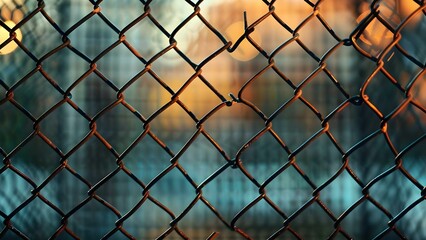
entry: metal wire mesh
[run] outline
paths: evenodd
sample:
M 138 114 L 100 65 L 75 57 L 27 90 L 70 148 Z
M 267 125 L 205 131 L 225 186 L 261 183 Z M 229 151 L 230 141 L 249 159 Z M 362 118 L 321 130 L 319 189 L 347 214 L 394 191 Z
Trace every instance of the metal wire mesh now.
M 130 239 L 178 238 L 187 239 L 421 239 L 426 237 L 425 206 L 425 140 L 426 132 L 425 63 L 426 3 L 420 0 L 352 1 L 323 0 L 313 1 L 202 1 L 94 1 L 54 1 L 4 0 L 0 2 L 3 33 L 0 44 L 0 151 L 3 161 L 0 171 L 0 218 L 2 222 L 0 237 L 7 239 L 91 239 L 95 238 Z M 15 47 L 15 51 L 6 55 L 6 49 Z

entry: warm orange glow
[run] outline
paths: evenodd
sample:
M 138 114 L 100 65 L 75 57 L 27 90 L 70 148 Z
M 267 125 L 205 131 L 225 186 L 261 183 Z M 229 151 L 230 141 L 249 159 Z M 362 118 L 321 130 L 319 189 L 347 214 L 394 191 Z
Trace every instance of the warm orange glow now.
M 4 55 L 9 54 L 15 50 L 18 46 L 14 41 L 11 41 L 2 48 L 0 50 L 0 55 Z M 0 44 L 1 44 L 7 40 L 10 36 L 9 32 L 4 28 L 0 26 Z M 19 28 L 15 31 L 16 35 L 16 37 L 20 42 L 22 39 L 22 33 Z M 13 28 L 16 24 L 12 21 L 9 20 L 4 22 L 9 28 Z
M 394 28 L 396 29 L 401 22 L 405 19 L 411 14 L 419 8 L 419 5 L 413 1 L 401 0 L 393 0 L 391 1 L 387 1 L 382 3 L 379 8 L 380 16 L 386 21 Z M 388 29 L 375 17 L 368 25 L 365 29 L 363 33 L 360 37 L 361 41 L 370 46 L 377 49 L 383 48 L 391 42 L 394 36 L 394 34 Z M 365 4 L 360 7 L 363 9 L 363 13 L 357 18 L 357 22 L 359 23 L 370 13 L 369 4 Z M 419 22 L 422 16 L 421 12 L 412 17 L 409 21 L 407 26 L 413 26 Z
M 399 8 L 399 14 L 400 14 L 402 19 L 404 19 L 406 18 L 415 11 L 419 8 L 419 5 L 413 1 L 402 0 L 398 0 Z M 408 26 L 412 26 L 419 22 L 421 19 L 423 14 L 421 13 L 423 12 L 419 12 L 408 22 Z
M 258 51 L 247 39 L 244 39 L 238 47 L 231 55 L 234 58 L 241 61 L 248 61 L 256 57 L 259 52 Z M 240 36 L 244 34 L 244 22 L 242 21 L 237 21 L 229 26 L 226 30 L 225 32 L 229 40 L 233 42 L 234 43 L 237 41 Z M 261 43 L 261 38 L 258 32 L 255 31 L 250 34 L 250 36 L 256 43 L 260 45 Z
M 388 29 L 376 18 L 374 18 L 368 25 L 364 30 L 362 35 L 360 36 L 360 40 L 364 42 L 366 44 L 374 47 L 381 48 L 385 46 L 391 42 L 393 38 L 393 33 Z M 369 14 L 369 11 L 366 11 L 358 17 L 357 21 L 358 23 L 363 19 Z

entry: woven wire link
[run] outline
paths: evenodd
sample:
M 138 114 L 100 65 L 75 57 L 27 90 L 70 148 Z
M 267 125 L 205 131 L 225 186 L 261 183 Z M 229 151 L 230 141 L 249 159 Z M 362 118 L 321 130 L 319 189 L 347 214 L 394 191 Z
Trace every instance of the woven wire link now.
M 191 9 L 189 14 L 176 12 L 163 18 L 172 4 L 166 1 L 24 1 L 2 1 L 2 26 L 10 35 L 0 45 L 0 49 L 13 42 L 18 45 L 19 56 L 1 55 L 0 102 L 1 130 L 0 151 L 3 161 L 0 170 L 0 218 L 3 223 L 0 236 L 7 239 L 72 238 L 106 238 L 259 239 L 353 239 L 384 238 L 419 239 L 426 236 L 424 221 L 426 188 L 424 184 L 426 123 L 425 90 L 425 26 L 426 2 L 410 0 L 410 12 L 405 12 L 401 1 L 355 1 L 349 5 L 359 20 L 353 29 L 335 30 L 323 8 L 332 0 L 300 1 L 307 14 L 296 23 L 281 11 L 283 2 L 260 0 L 256 18 L 249 11 L 230 14 L 243 22 L 241 34 L 231 40 L 221 24 L 227 21 L 225 9 L 231 9 L 238 1 L 218 4 L 208 0 L 179 2 L 179 7 Z M 212 75 L 218 65 L 226 71 L 231 68 L 228 59 L 242 49 L 246 43 L 259 55 L 233 70 L 241 73 L 234 87 L 216 80 L 230 75 Z M 337 75 L 334 66 L 335 58 L 350 65 L 346 77 Z M 319 50 L 320 37 L 310 33 L 313 23 L 330 44 Z M 305 65 L 301 76 L 292 74 L 291 61 Z M 91 36 L 93 48 L 86 49 L 83 40 L 84 34 Z M 292 51 L 304 56 L 302 62 L 290 59 Z M 167 74 L 169 68 L 181 82 L 172 82 Z M 116 20 L 125 16 L 132 19 L 124 25 Z M 12 28 L 4 23 L 13 18 L 18 25 Z M 119 69 L 129 67 L 137 71 L 123 74 Z M 273 40 L 273 34 L 286 34 L 287 38 Z M 352 53 L 340 59 L 339 54 L 347 49 Z M 246 63 L 252 63 L 255 70 L 245 71 Z M 325 108 L 321 98 L 333 99 Z M 17 38 L 17 29 L 22 29 L 23 41 Z M 43 87 L 24 87 L 35 81 Z M 201 31 L 195 40 L 190 38 L 192 32 Z M 124 51 L 125 59 L 121 58 L 113 51 Z M 141 34 L 137 43 L 130 34 Z M 172 62 L 179 62 L 182 70 L 176 69 Z M 195 41 L 205 41 L 206 45 L 196 46 Z M 255 37 L 256 32 L 263 36 L 262 42 Z M 149 102 L 149 98 L 158 99 L 157 103 Z M 203 27 L 194 28 L 194 21 Z M 276 44 L 272 49 L 267 40 Z M 267 30 L 274 23 L 274 30 Z

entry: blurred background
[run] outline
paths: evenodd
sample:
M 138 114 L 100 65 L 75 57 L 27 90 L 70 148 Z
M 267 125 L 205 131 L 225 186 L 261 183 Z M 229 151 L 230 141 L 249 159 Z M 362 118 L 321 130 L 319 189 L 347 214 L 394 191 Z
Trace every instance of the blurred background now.
M 275 15 L 269 15 L 269 1 L 228 0 L 212 1 L 155 0 L 151 1 L 0 0 L 1 18 L 0 41 L 0 153 L 3 159 L 0 172 L 0 228 L 5 239 L 16 239 L 18 231 L 33 239 L 45 239 L 60 231 L 59 239 L 72 239 L 74 235 L 86 240 L 100 238 L 115 228 L 115 222 L 132 209 L 137 209 L 123 224 L 124 231 L 138 239 L 154 239 L 169 229 L 171 221 L 185 210 L 197 196 L 196 188 L 218 170 L 223 170 L 202 188 L 202 195 L 220 215 L 223 221 L 200 199 L 176 225 L 189 239 L 205 239 L 213 232 L 219 232 L 218 239 L 245 239 L 242 235 L 229 229 L 231 222 L 254 239 L 265 239 L 283 227 L 283 222 L 311 200 L 314 190 L 337 174 L 335 179 L 321 190 L 319 198 L 328 212 L 315 201 L 290 223 L 291 229 L 304 239 L 325 239 L 334 233 L 336 220 L 343 232 L 336 232 L 336 238 L 372 239 L 388 228 L 388 222 L 421 197 L 425 184 L 426 85 L 424 76 L 426 23 L 424 2 L 407 0 L 365 1 L 324 0 L 319 3 L 299 0 L 277 1 L 273 3 Z M 398 230 L 410 239 L 426 239 L 425 202 L 420 202 L 396 223 Z M 251 42 L 245 38 L 233 53 L 224 50 L 206 63 L 207 58 L 224 47 L 224 38 L 234 44 L 244 33 L 245 26 L 262 19 L 250 35 Z M 382 57 L 385 70 L 375 75 L 378 59 L 395 38 L 395 32 L 403 22 L 401 40 Z M 381 121 L 408 99 L 407 92 L 412 100 L 387 122 L 386 134 L 370 135 L 381 129 Z M 381 116 L 365 103 L 359 105 L 348 100 L 358 95 L 369 78 L 365 94 Z M 375 183 L 366 195 L 363 188 L 376 177 L 397 165 L 403 158 L 403 170 L 397 169 Z M 259 185 L 271 179 L 265 188 L 267 196 L 281 211 L 276 210 L 263 198 L 258 203 Z M 323 134 L 308 144 L 308 140 L 322 129 L 322 121 L 330 115 L 329 135 Z M 145 186 L 150 183 L 150 198 L 139 207 Z M 296 86 L 303 86 L 303 99 L 293 101 Z M 273 174 L 291 161 L 294 155 L 296 162 L 272 179 Z M 160 178 L 155 178 L 177 159 L 179 164 Z M 239 218 L 233 218 L 252 201 L 253 206 Z M 279 239 L 295 239 L 295 235 L 286 230 Z M 200 122 L 205 132 L 192 139 Z M 125 235 L 118 230 L 111 239 L 126 239 Z M 385 239 L 400 239 L 392 230 Z M 272 131 L 265 131 L 265 121 L 272 123 Z M 174 239 L 182 237 L 174 230 L 168 237 Z M 201 16 L 189 18 L 199 6 Z M 348 168 L 340 172 L 345 159 L 349 159 Z M 371 15 L 373 6 L 378 6 L 378 16 Z M 119 168 L 121 163 L 137 180 Z M 359 49 L 344 41 L 350 37 Z M 240 161 L 243 167 L 231 166 L 234 160 Z M 178 101 L 172 101 L 183 85 Z M 322 62 L 326 62 L 326 70 L 318 69 Z M 67 168 L 57 170 L 66 159 Z M 32 193 L 41 186 L 40 197 Z M 65 215 L 67 230 L 58 231 L 64 224 Z M 96 136 L 90 123 L 96 122 Z M 202 74 L 197 76 L 197 66 L 201 66 Z M 205 118 L 216 106 L 219 110 Z M 269 65 L 273 53 L 274 69 Z M 246 170 L 255 180 L 249 178 L 242 169 Z M 122 97 L 126 102 L 113 103 Z M 340 112 L 334 110 L 346 103 Z M 252 139 L 261 131 L 261 138 Z M 118 41 L 123 34 L 126 40 Z

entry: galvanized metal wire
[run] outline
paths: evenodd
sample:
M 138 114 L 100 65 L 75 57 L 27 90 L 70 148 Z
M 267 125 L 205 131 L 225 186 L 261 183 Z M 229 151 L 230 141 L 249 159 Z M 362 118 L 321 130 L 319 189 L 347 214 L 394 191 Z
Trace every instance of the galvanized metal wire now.
M 347 239 L 367 237 L 377 239 L 418 239 L 425 236 L 424 220 L 426 189 L 422 178 L 425 164 L 426 113 L 425 98 L 425 25 L 426 3 L 422 0 L 410 1 L 412 12 L 401 14 L 395 6 L 401 1 L 372 1 L 353 30 L 344 35 L 332 28 L 321 8 L 328 0 L 300 1 L 310 13 L 295 25 L 288 24 L 285 16 L 276 12 L 279 1 L 259 0 L 265 7 L 259 18 L 249 21 L 244 11 L 239 16 L 244 23 L 242 34 L 233 42 L 208 16 L 207 0 L 179 2 L 193 11 L 173 27 L 167 26 L 156 12 L 171 3 L 148 0 L 118 3 L 136 9 L 137 16 L 123 27 L 116 24 L 105 1 L 23 1 L 3 1 L 2 8 L 25 12 L 15 27 L 6 26 L 4 13 L 0 25 L 10 36 L 0 44 L 1 49 L 14 41 L 23 57 L 13 62 L 13 56 L 2 56 L 0 111 L 1 125 L 0 154 L 3 160 L 0 170 L 1 182 L 0 219 L 3 223 L 0 237 L 26 239 L 43 237 L 80 239 L 87 232 L 97 230 L 90 222 L 97 219 L 71 223 L 79 214 L 92 211 L 89 206 L 95 204 L 101 215 L 113 215 L 114 222 L 102 226 L 102 239 L 139 238 L 202 238 L 188 233 L 197 228 L 205 230 L 203 239 L 225 239 L 229 236 L 251 239 L 260 238 L 253 230 L 266 232 L 262 236 L 271 239 L 309 239 L 307 222 L 317 220 L 330 228 L 316 239 Z M 213 61 L 238 50 L 247 41 L 259 54 L 254 60 L 258 70 L 254 75 L 242 77 L 236 92 L 225 92 L 206 71 Z M 237 198 L 236 192 L 223 188 L 216 190 L 208 187 L 227 173 L 242 176 L 243 182 L 257 191 L 256 195 L 244 196 L 245 202 L 231 218 L 211 200 L 212 195 L 223 200 Z M 195 21 L 200 22 L 209 35 L 207 39 L 218 43 L 215 49 L 198 61 L 178 38 Z M 106 74 L 102 61 L 120 47 L 127 50 L 128 58 L 137 59 L 139 66 L 136 73 L 121 83 Z M 240 141 L 218 141 L 218 128 L 210 126 L 214 120 L 235 122 L 240 127 L 239 110 L 243 108 L 251 120 L 260 124 L 237 136 Z M 300 80 L 288 75 L 288 69 L 280 63 L 282 57 L 294 45 L 317 66 Z M 99 52 L 87 52 L 73 35 L 88 24 L 92 28 L 95 36 L 102 37 L 95 29 L 106 29 L 116 38 Z M 168 61 L 180 61 L 191 69 L 189 76 L 177 85 L 162 76 L 155 66 L 172 52 L 176 56 Z M 146 169 L 142 176 L 155 175 L 143 180 L 129 160 L 137 148 L 148 146 L 147 140 L 152 144 L 145 150 L 155 158 L 167 157 L 169 161 L 159 172 L 152 171 L 142 160 L 138 166 Z M 141 78 L 148 78 L 165 96 L 162 107 L 140 106 L 131 98 L 137 96 L 142 98 L 150 89 L 132 96 L 130 91 L 138 91 Z M 145 43 L 134 44 L 127 36 L 145 21 L 168 43 L 157 50 Z M 253 37 L 266 21 L 271 21 L 290 37 L 271 50 Z M 348 180 L 356 200 L 346 205 L 344 211 L 338 211 L 329 204 L 340 192 L 328 193 L 334 184 L 344 178 Z M 340 79 L 328 63 L 344 49 L 349 49 L 358 55 L 348 55 L 354 63 L 348 74 L 355 80 L 351 83 Z M 320 55 L 302 38 L 314 21 L 333 42 Z M 194 103 L 184 98 L 196 83 L 214 97 L 215 104 L 201 113 L 194 111 Z M 155 215 L 138 215 L 138 210 L 155 208 L 164 215 L 163 228 L 154 226 L 152 235 L 139 235 L 128 227 L 129 223 L 158 222 Z M 286 195 L 285 183 L 278 179 L 291 174 L 293 185 L 304 184 L 310 194 L 301 205 L 285 206 L 279 199 L 300 199 L 298 195 Z M 278 95 L 279 102 L 269 99 L 268 93 L 260 96 L 262 103 L 252 97 L 271 73 L 281 83 L 273 89 L 285 88 L 291 95 Z M 334 91 L 337 104 L 330 109 L 323 109 L 312 87 L 320 76 L 326 86 Z M 257 144 L 269 139 L 262 149 L 278 145 L 265 156 L 259 156 L 257 161 L 270 170 L 265 177 L 258 176 L 247 160 Z M 50 211 L 54 219 L 43 223 L 54 225 L 55 231 L 40 235 L 32 234 L 39 230 L 17 220 L 22 218 L 37 219 L 44 212 L 36 207 Z M 68 25 L 58 20 L 66 6 L 88 4 L 94 10 L 83 13 L 78 20 Z M 209 148 L 190 160 L 197 166 L 210 165 L 209 156 L 215 156 L 220 165 L 214 171 L 206 173 L 187 163 L 186 156 L 192 146 Z M 312 123 L 298 130 L 283 131 L 280 127 L 288 115 L 308 116 Z M 175 173 L 187 183 L 186 187 L 169 185 L 163 198 L 154 193 L 154 189 Z M 107 196 L 121 197 L 124 201 L 131 196 L 119 190 L 123 185 L 130 185 L 137 201 L 127 204 L 125 212 Z M 172 127 L 157 128 L 156 121 L 176 107 L 187 120 L 163 120 Z M 64 85 L 65 72 L 73 72 L 73 57 L 87 70 Z M 18 40 L 16 31 L 33 25 L 34 43 Z M 127 144 L 119 130 L 130 124 L 130 119 L 139 130 Z M 34 92 L 21 90 L 36 76 L 47 86 Z M 183 222 L 201 206 L 208 218 L 193 217 L 192 230 Z M 357 224 L 365 224 L 366 229 L 356 232 L 344 222 L 358 217 Z M 188 133 L 174 145 L 169 140 L 180 127 Z M 247 216 L 261 218 L 263 212 L 267 212 L 263 222 L 248 226 Z M 336 133 L 338 128 L 360 137 L 354 142 L 348 141 L 344 134 Z M 126 66 L 127 59 L 109 58 L 110 66 Z M 37 174 L 46 168 L 34 159 L 52 159 L 46 174 Z M 124 180 L 107 195 L 101 193 L 106 186 L 116 183 L 118 178 Z M 122 120 L 107 116 L 118 109 L 129 118 Z M 322 173 L 314 166 L 321 164 L 332 166 L 332 172 Z M 79 131 L 85 133 L 73 142 L 65 136 Z M 386 7 L 394 10 L 398 21 L 385 14 Z M 57 66 L 56 73 L 46 67 L 53 58 Z M 45 150 L 25 149 L 35 142 Z M 317 148 L 306 164 L 304 154 Z M 84 159 L 84 168 L 76 169 L 73 164 Z M 361 14 L 357 7 L 362 1 L 353 3 L 354 15 Z M 67 181 L 53 184 L 61 175 L 67 175 Z M 231 188 L 241 188 L 231 179 L 227 184 Z M 220 114 L 232 108 L 227 120 Z M 334 159 L 321 151 L 335 151 Z M 48 36 L 44 31 L 56 32 L 56 37 Z M 119 6 L 111 12 L 118 15 L 121 10 Z M 98 90 L 99 100 L 90 98 Z M 303 141 L 297 141 L 290 134 L 298 135 Z M 72 118 L 78 119 L 72 124 L 64 124 Z M 96 147 L 82 150 L 96 141 Z M 353 111 L 345 121 L 342 115 Z M 184 205 L 178 211 L 172 204 Z M 380 224 L 374 221 L 374 216 L 380 216 Z M 229 150 L 231 145 L 237 147 L 235 153 Z M 212 226 L 206 219 L 220 223 Z M 341 189 L 350 189 L 345 181 Z M 374 227 L 374 236 L 366 234 Z M 83 86 L 91 91 L 78 91 Z M 141 29 L 144 35 L 154 34 Z M 412 230 L 409 226 L 424 226 Z M 46 46 L 42 41 L 54 43 Z M 376 34 L 384 34 L 377 40 Z M 271 159 L 279 159 L 274 165 Z

